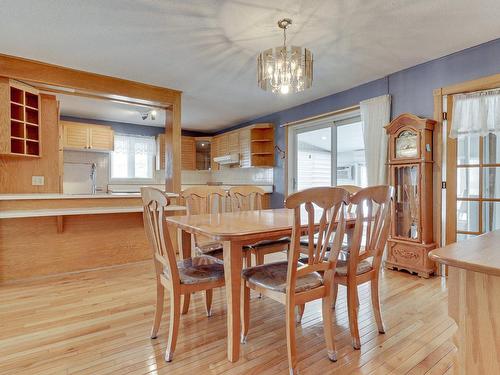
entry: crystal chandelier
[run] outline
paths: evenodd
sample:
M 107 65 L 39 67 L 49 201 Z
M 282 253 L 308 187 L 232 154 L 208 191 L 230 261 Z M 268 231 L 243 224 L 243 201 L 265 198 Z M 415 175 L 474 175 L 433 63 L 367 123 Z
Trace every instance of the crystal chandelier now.
M 313 78 L 313 58 L 312 53 L 308 49 L 297 46 L 286 47 L 286 30 L 292 23 L 292 19 L 286 18 L 278 21 L 278 25 L 283 31 L 284 37 L 283 46 L 268 49 L 259 54 L 258 59 L 258 84 L 264 90 L 276 93 L 287 94 L 291 92 L 295 93 L 311 87 Z

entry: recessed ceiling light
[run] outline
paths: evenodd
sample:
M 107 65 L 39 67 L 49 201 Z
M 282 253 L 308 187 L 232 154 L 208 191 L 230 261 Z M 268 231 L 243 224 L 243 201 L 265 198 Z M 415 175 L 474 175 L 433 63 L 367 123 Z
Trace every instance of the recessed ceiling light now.
M 328 138 L 324 136 L 321 137 L 322 140 L 326 140 Z

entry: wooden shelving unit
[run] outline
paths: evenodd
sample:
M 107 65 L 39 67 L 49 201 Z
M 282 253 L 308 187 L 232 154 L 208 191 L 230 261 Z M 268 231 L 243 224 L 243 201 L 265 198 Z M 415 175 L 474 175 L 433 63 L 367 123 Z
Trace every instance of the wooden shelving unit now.
M 250 139 L 251 147 L 251 165 L 258 167 L 269 167 L 274 166 L 274 128 L 270 123 L 265 125 L 257 126 L 251 129 L 251 141 Z
M 41 142 L 40 119 L 40 101 L 38 92 L 34 89 L 26 85 L 15 82 L 11 80 L 0 80 L 2 96 L 10 99 L 5 103 L 0 103 L 0 105 L 7 107 L 7 111 L 8 115 L 2 119 L 0 123 L 1 133 L 8 135 L 0 146 L 0 153 L 13 155 L 33 157 L 40 157 L 41 153 L 40 140 Z

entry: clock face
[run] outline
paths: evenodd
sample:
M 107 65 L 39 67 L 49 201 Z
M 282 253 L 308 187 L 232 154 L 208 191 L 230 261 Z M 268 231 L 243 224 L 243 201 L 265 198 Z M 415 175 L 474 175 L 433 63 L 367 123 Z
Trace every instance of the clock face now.
M 402 131 L 396 139 L 395 150 L 395 158 L 414 158 L 418 156 L 417 141 L 417 134 L 408 130 L 404 130 L 406 131 Z

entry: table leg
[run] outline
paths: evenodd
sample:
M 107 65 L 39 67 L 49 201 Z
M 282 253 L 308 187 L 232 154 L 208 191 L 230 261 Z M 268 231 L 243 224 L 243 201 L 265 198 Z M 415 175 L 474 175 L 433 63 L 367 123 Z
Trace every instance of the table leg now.
M 177 235 L 179 246 L 179 255 L 180 259 L 187 259 L 191 257 L 191 247 L 192 249 L 191 241 L 191 234 L 181 229 L 178 229 L 178 237 Z
M 241 326 L 240 315 L 241 293 L 242 250 L 242 244 L 237 242 L 223 241 L 223 247 L 224 267 L 227 304 L 227 357 L 230 362 L 235 362 L 239 360 Z

